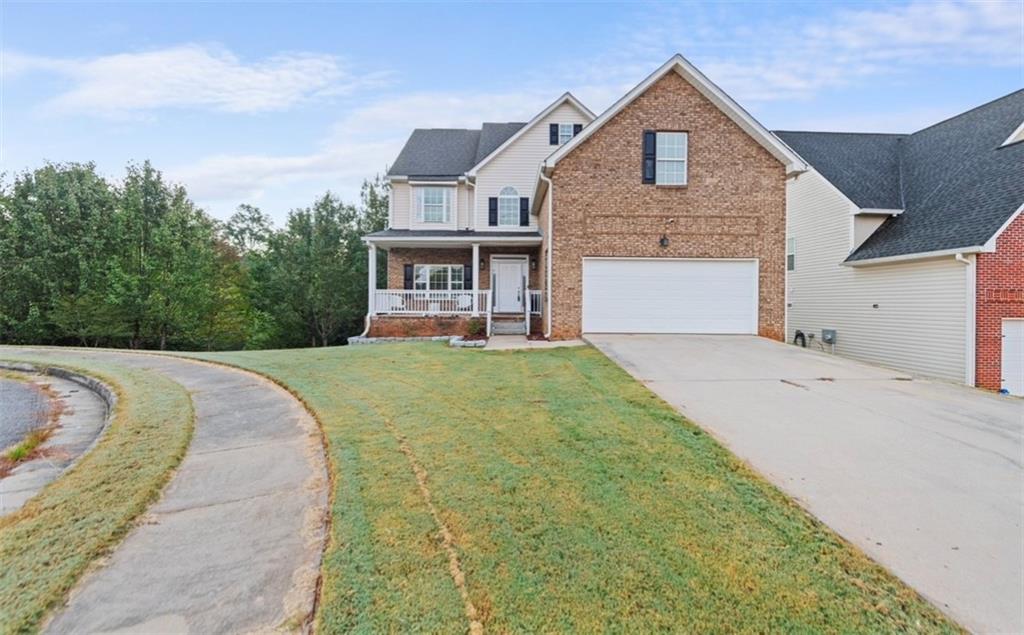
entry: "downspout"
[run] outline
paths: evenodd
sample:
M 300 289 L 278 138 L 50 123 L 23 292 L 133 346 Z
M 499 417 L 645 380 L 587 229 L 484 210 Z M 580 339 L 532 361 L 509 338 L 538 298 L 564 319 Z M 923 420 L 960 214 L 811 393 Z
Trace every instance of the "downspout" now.
M 546 299 L 545 304 L 545 310 L 547 319 L 544 334 L 545 339 L 550 339 L 552 323 L 551 313 L 552 287 L 552 260 L 553 238 L 553 219 L 552 210 L 554 193 L 553 184 L 550 178 L 545 175 L 543 165 L 540 172 L 540 178 L 548 185 L 547 218 L 547 248 L 545 260 L 545 288 Z
M 975 386 L 977 382 L 976 371 L 976 340 L 977 336 L 976 297 L 977 290 L 975 261 L 958 251 L 955 255 L 956 261 L 965 265 L 966 281 L 965 279 L 966 296 L 965 300 L 967 311 L 965 330 L 965 383 L 970 386 Z

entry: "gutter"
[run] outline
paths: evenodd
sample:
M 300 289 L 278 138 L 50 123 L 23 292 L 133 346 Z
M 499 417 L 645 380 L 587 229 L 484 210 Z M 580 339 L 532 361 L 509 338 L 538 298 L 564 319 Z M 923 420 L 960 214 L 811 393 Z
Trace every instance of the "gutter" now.
M 545 259 L 546 293 L 545 309 L 547 318 L 544 333 L 545 338 L 550 339 L 552 322 L 551 315 L 552 281 L 552 260 L 553 238 L 553 217 L 552 210 L 554 194 L 553 183 L 545 174 L 542 166 L 539 176 L 548 185 L 547 214 L 547 250 Z
M 857 267 L 895 263 L 944 257 L 947 256 L 954 256 L 959 261 L 964 262 L 963 255 L 993 251 L 995 249 L 988 249 L 983 245 L 974 246 L 927 252 L 922 252 L 892 256 L 842 262 L 842 266 Z

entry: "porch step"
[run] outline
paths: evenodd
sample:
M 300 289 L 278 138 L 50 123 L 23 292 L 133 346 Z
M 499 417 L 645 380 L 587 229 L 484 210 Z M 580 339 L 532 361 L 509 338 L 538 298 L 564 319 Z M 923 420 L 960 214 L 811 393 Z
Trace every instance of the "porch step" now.
M 522 335 L 527 333 L 526 323 L 523 319 L 517 321 L 511 320 L 496 320 L 492 321 L 492 333 L 496 335 Z

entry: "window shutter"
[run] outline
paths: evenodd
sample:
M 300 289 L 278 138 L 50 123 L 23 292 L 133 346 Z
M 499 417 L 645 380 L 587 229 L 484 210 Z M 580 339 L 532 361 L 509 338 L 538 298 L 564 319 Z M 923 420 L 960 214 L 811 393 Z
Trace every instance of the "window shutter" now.
M 655 183 L 656 149 L 656 132 L 652 130 L 645 130 L 643 133 L 643 149 L 642 182 L 645 184 L 651 184 Z
M 520 217 L 519 221 L 520 226 L 525 227 L 529 225 L 529 197 L 520 197 L 519 204 L 520 202 Z
M 468 290 L 474 289 L 473 280 L 473 269 L 472 264 L 468 265 L 464 265 L 463 280 L 463 289 Z
M 490 197 L 488 200 L 488 226 L 498 226 L 498 197 Z
M 575 136 L 579 134 L 582 130 L 582 124 L 574 124 L 573 127 L 573 136 Z
M 405 264 L 403 270 L 404 268 L 404 289 L 411 290 L 414 286 L 413 282 L 414 282 L 413 274 L 414 268 L 413 264 Z
M 549 145 L 558 145 L 559 139 L 559 126 L 557 123 L 549 124 Z

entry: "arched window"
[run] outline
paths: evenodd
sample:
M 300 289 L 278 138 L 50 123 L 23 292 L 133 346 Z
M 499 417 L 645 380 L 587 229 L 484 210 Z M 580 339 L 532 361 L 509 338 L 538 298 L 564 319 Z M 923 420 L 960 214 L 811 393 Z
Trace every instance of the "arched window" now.
M 519 226 L 519 213 L 520 205 L 518 192 L 514 187 L 508 186 L 502 189 L 499 193 L 498 200 L 498 225 Z

